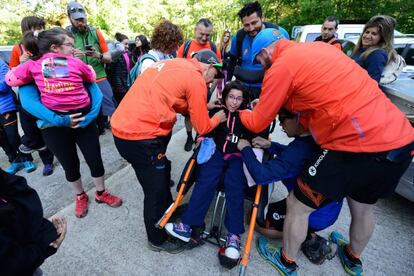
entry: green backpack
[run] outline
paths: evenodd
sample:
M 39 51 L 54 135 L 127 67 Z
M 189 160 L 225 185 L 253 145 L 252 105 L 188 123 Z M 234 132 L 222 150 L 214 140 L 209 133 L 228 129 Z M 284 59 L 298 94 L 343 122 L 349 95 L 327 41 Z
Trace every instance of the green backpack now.
M 129 89 L 133 84 L 136 79 L 141 73 L 142 62 L 146 59 L 150 59 L 154 61 L 155 62 L 157 62 L 156 58 L 152 55 L 147 53 L 147 54 L 142 55 L 134 66 L 130 71 L 128 76 L 127 85 Z

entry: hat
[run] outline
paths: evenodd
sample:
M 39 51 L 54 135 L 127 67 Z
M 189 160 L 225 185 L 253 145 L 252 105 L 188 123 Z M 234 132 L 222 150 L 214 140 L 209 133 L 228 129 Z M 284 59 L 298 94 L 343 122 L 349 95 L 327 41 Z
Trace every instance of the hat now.
M 194 53 L 193 55 L 199 62 L 207 64 L 211 64 L 216 68 L 218 73 L 216 74 L 215 78 L 220 79 L 220 78 L 224 78 L 224 75 L 221 70 L 223 66 L 223 64 L 219 62 L 219 60 L 216 54 L 212 51 L 208 49 L 204 49 Z
M 76 20 L 79 19 L 86 18 L 87 16 L 84 8 L 80 3 L 76 2 L 69 2 L 67 6 L 67 10 L 68 14 L 71 18 Z
M 257 55 L 261 52 L 262 49 L 267 47 L 273 43 L 273 42 L 278 41 L 283 38 L 285 38 L 281 31 L 278 30 L 273 28 L 266 28 L 258 33 L 255 37 L 253 41 L 251 50 L 252 52 L 251 56 L 252 58 L 252 63 L 257 63 L 255 60 Z

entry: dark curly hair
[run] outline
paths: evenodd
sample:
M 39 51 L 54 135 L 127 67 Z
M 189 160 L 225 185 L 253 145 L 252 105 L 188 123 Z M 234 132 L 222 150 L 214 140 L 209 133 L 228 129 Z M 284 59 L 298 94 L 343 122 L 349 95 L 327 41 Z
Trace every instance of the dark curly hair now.
M 222 94 L 222 101 L 223 105 L 226 105 L 226 100 L 229 93 L 232 89 L 234 89 L 242 91 L 243 101 L 239 108 L 237 109 L 241 110 L 245 109 L 248 107 L 249 103 L 249 94 L 240 81 L 236 80 L 235 81 L 231 81 L 226 84 L 223 89 Z
M 152 35 L 151 40 L 151 48 L 169 54 L 176 50 L 184 42 L 182 30 L 178 26 L 167 20 L 162 20 L 155 28 Z

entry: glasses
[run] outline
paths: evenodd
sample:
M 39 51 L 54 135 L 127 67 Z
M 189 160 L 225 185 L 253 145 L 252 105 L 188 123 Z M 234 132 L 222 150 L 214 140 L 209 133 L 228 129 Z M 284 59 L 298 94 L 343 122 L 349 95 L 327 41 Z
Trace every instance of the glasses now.
M 86 11 L 82 8 L 78 7 L 71 7 L 69 10 L 70 13 L 73 13 L 78 12 L 83 13 Z
M 67 46 L 73 48 L 74 48 L 74 44 L 72 43 L 62 43 L 62 45 Z
M 236 97 L 230 94 L 229 96 L 228 94 L 228 97 L 230 100 L 239 102 L 243 101 L 243 97 L 240 96 Z

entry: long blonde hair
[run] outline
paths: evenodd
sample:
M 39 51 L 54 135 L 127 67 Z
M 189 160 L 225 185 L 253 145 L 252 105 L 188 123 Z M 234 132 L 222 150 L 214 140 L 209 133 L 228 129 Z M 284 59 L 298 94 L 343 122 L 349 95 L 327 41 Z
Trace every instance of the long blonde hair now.
M 368 28 L 377 27 L 380 35 L 380 40 L 378 44 L 368 48 L 361 54 L 360 58 L 365 59 L 373 52 L 379 49 L 382 49 L 386 51 L 388 56 L 388 62 L 395 60 L 397 54 L 394 48 L 393 42 L 394 38 L 394 31 L 396 24 L 396 20 L 392 17 L 385 15 L 378 15 L 380 16 L 375 16 L 370 19 L 366 24 L 354 50 L 353 53 L 354 54 L 362 48 L 362 38 L 365 32 Z
M 223 47 L 224 46 L 225 46 L 225 50 L 226 52 L 229 48 L 231 43 L 232 36 L 231 38 L 231 33 L 230 29 L 226 29 L 223 33 L 221 38 L 220 45 L 220 51 L 222 51 Z M 223 43 L 224 35 L 228 33 L 229 35 L 229 39 L 227 43 L 227 44 L 224 45 Z

